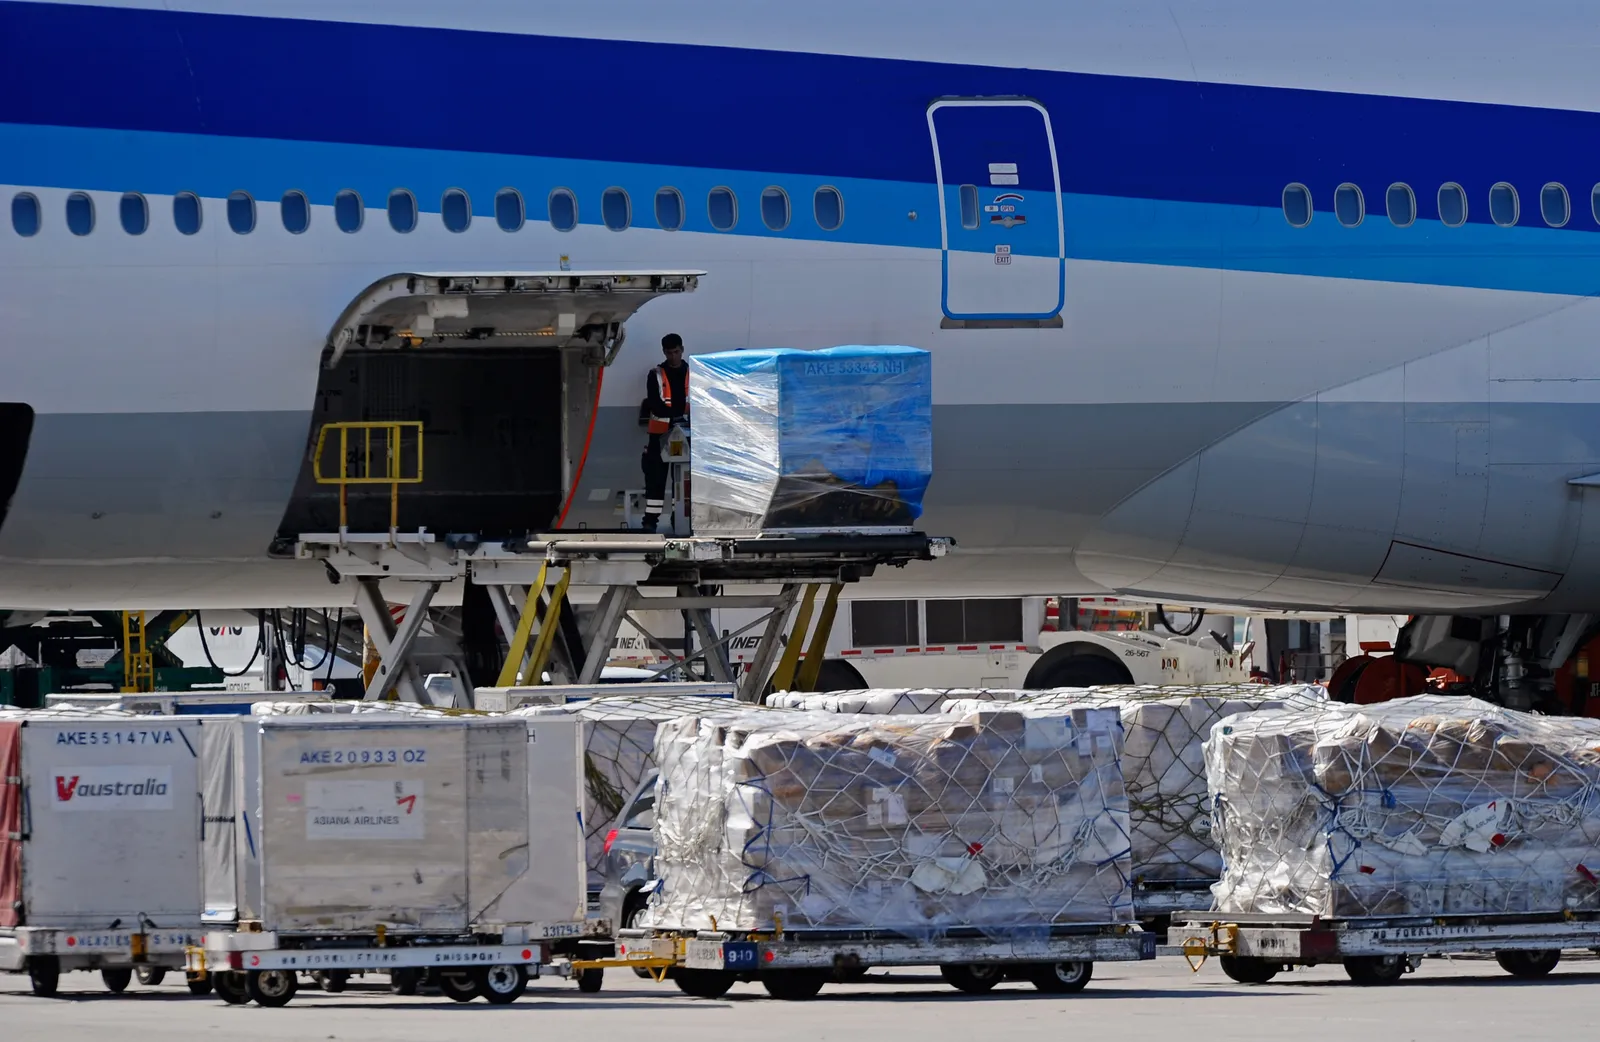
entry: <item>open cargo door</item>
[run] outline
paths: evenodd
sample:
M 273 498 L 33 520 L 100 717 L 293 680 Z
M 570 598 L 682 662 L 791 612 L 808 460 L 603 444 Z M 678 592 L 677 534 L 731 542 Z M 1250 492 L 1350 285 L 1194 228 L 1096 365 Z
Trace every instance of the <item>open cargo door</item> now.
M 0 721 L 0 927 L 14 927 L 19 925 L 22 893 L 21 867 L 23 789 L 20 756 L 21 721 Z
M 279 547 L 287 551 L 302 533 L 336 531 L 339 527 L 339 488 L 315 482 L 313 452 L 325 424 L 421 423 L 422 451 L 402 441 L 398 455 L 408 475 L 421 463 L 421 481 L 400 486 L 398 528 L 505 538 L 549 527 L 566 492 L 587 423 L 599 371 L 622 349 L 627 319 L 655 298 L 693 291 L 703 271 L 398 273 L 376 281 L 355 297 L 332 325 L 325 348 L 305 463 L 279 531 Z M 369 483 L 348 488 L 348 529 L 353 532 L 385 532 L 390 526 L 390 485 Z M 366 466 L 366 433 L 351 430 L 346 465 L 352 474 Z M 340 471 L 337 458 L 325 452 L 323 475 Z

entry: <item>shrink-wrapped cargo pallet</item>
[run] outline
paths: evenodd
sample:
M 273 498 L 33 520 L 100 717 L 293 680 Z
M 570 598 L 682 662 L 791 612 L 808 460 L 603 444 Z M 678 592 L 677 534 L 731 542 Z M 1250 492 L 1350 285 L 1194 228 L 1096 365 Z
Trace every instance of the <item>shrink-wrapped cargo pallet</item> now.
M 1202 746 L 1214 723 L 1228 716 L 1257 709 L 1290 706 L 1314 707 L 1325 702 L 1325 691 L 1313 685 L 1220 684 L 1192 686 L 1123 685 L 1031 691 L 996 689 L 894 689 L 817 694 L 789 693 L 771 696 L 768 702 L 805 709 L 852 713 L 941 712 L 963 714 L 1008 703 L 1023 712 L 1055 714 L 1086 705 L 1119 710 L 1124 728 L 1123 772 L 1131 815 L 1131 835 L 1134 878 L 1141 883 L 1201 882 L 1219 877 L 1222 861 L 1213 839 Z
M 1213 889 L 1220 912 L 1303 913 L 1332 917 L 1474 915 L 1600 911 L 1600 721 L 1535 716 L 1460 697 L 1423 696 L 1370 706 L 1335 705 L 1319 711 L 1285 710 L 1226 720 L 1214 728 L 1205 753 L 1226 872 Z
M 690 695 L 661 695 L 631 696 L 620 692 L 615 696 L 558 705 L 531 705 L 514 710 L 510 715 L 522 717 L 576 717 L 585 721 L 585 744 L 583 762 L 585 786 L 584 815 L 586 859 L 593 886 L 599 886 L 606 833 L 625 802 L 656 764 L 654 753 L 658 725 L 662 722 L 706 711 L 708 704 L 726 706 L 730 699 Z
M 998 710 L 955 716 L 852 717 L 825 713 L 784 714 L 737 712 L 686 717 L 662 725 L 656 745 L 661 767 L 656 816 L 658 890 L 645 914 L 645 924 L 661 928 L 738 930 L 848 928 L 924 937 L 962 926 L 998 935 L 1057 924 L 1125 922 L 1132 919 L 1127 812 L 1120 767 L 1120 725 L 1111 711 L 1078 708 L 1052 718 Z
M 696 535 L 755 535 L 764 532 L 908 530 L 920 513 L 932 466 L 931 358 L 914 347 L 849 347 L 812 351 L 773 349 L 702 354 L 692 357 L 689 392 L 694 429 L 690 452 L 694 491 L 690 510 Z

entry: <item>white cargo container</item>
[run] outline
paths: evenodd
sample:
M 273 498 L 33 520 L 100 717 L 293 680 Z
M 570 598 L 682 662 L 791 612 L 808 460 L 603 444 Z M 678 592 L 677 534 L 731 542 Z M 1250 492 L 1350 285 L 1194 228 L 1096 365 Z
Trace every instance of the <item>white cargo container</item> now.
M 586 934 L 581 786 L 582 720 L 569 717 L 542 719 L 400 715 L 377 713 L 252 717 L 221 726 L 204 749 L 207 805 L 206 916 L 211 924 L 240 926 L 207 933 L 203 950 L 191 953 L 190 969 L 209 973 L 225 1001 L 280 1004 L 292 998 L 300 971 L 338 975 L 385 968 L 398 976 L 437 969 L 443 986 L 505 1002 L 520 994 L 529 971 Z
M 111 991 L 123 991 L 136 968 L 147 982 L 184 965 L 183 950 L 201 937 L 200 807 L 198 766 L 203 720 L 48 712 L 0 717 L 0 969 L 29 972 L 35 995 L 54 994 L 61 971 L 98 968 Z

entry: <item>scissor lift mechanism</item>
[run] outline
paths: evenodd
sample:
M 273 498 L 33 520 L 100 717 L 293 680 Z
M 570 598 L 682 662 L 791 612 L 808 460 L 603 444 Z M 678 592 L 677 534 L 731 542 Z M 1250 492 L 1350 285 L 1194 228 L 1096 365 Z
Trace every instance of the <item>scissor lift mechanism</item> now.
M 559 533 L 497 543 L 394 530 L 370 534 L 343 532 L 302 535 L 296 556 L 322 561 L 333 576 L 356 585 L 356 605 L 381 660 L 364 694 L 371 701 L 395 691 L 402 700 L 427 702 L 411 652 L 435 596 L 446 583 L 462 581 L 485 585 L 510 645 L 498 686 L 537 685 L 549 659 L 571 587 L 601 588 L 600 602 L 584 640 L 586 655 L 573 680 L 580 685 L 597 683 L 621 624 L 626 620 L 671 661 L 660 675 L 703 660 L 712 680 L 738 684 L 740 700 L 758 701 L 770 671 L 776 687 L 806 690 L 816 683 L 840 591 L 845 584 L 870 576 L 878 567 L 943 557 L 953 546 L 952 539 L 914 534 L 854 534 L 736 538 L 667 536 L 630 533 Z M 629 614 L 639 609 L 686 612 L 701 648 L 678 656 Z M 758 627 L 762 635 L 748 673 L 737 678 L 726 650 L 730 641 Z M 766 609 L 755 622 L 719 638 L 709 613 L 716 608 Z M 386 581 L 415 586 L 402 622 L 395 624 L 379 586 Z M 762 592 L 726 593 L 728 587 L 767 587 Z M 801 652 L 808 632 L 813 634 L 802 663 Z

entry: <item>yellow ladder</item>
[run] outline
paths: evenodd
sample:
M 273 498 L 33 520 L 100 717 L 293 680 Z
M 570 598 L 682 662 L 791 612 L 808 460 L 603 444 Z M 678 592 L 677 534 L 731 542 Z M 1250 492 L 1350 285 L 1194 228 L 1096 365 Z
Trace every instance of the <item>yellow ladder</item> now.
M 548 560 L 541 565 L 535 582 L 531 585 L 497 682 L 498 687 L 517 686 L 520 674 L 523 686 L 539 686 L 552 649 L 570 580 L 571 571 L 565 568 L 549 597 L 542 619 L 539 611 L 546 588 L 550 566 Z M 531 655 L 527 655 L 530 638 L 534 642 Z M 528 660 L 525 669 L 523 664 L 525 655 Z
M 146 693 L 154 690 L 153 654 L 148 648 L 146 632 L 146 613 L 142 611 L 124 611 L 122 615 L 123 629 L 122 651 L 124 675 L 123 693 Z

